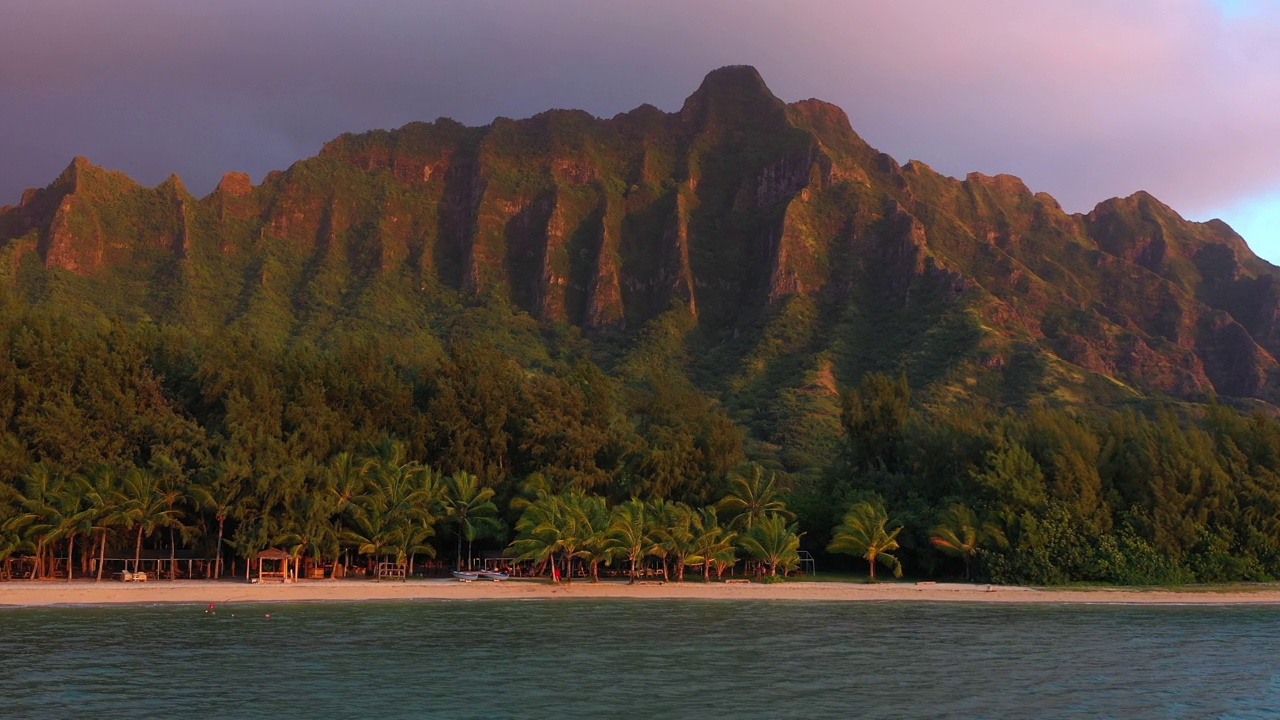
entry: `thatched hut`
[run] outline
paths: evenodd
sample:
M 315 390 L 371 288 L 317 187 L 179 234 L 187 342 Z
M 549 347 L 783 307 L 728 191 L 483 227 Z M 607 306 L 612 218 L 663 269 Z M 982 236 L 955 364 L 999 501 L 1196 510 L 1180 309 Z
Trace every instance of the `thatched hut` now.
M 292 563 L 296 572 L 296 566 L 291 555 L 286 551 L 274 548 L 269 548 L 260 552 L 254 557 L 257 565 L 256 582 L 293 582 L 296 578 L 290 571 Z

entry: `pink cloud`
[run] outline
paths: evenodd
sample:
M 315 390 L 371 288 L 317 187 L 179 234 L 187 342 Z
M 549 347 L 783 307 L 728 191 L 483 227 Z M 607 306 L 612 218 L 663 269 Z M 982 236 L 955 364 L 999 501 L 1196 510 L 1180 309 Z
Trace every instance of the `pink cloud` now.
M 499 115 L 524 116 L 548 107 L 579 107 L 606 116 L 648 101 L 672 111 L 710 68 L 729 63 L 754 63 L 777 94 L 788 101 L 813 96 L 841 104 L 868 141 L 901 159 L 917 158 L 948 174 L 1010 172 L 1059 197 L 1070 210 L 1085 210 L 1101 199 L 1145 189 L 1192 217 L 1280 187 L 1280 4 L 1258 2 L 1225 14 L 1212 0 L 921 0 L 890 2 L 723 0 L 603 3 L 593 0 L 344 3 L 333 0 L 185 3 L 156 0 L 48 0 L 23 5 L 0 26 L 0 86 L 7 90 L 0 136 L 14 139 L 0 181 L 0 202 L 13 200 L 23 186 L 45 183 L 76 153 L 155 182 L 177 169 L 195 189 L 208 189 L 223 171 L 242 168 L 258 175 L 312 152 L 337 133 L 448 115 L 475 124 Z

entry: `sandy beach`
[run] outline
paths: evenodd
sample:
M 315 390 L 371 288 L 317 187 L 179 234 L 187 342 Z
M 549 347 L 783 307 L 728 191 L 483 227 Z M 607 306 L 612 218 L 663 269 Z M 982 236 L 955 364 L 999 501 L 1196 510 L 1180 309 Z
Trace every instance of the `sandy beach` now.
M 350 581 L 305 581 L 287 584 L 251 584 L 240 581 L 156 581 L 144 583 L 101 582 L 15 581 L 0 584 L 0 606 L 40 606 L 74 604 L 225 603 L 344 601 L 570 599 L 675 599 L 712 600 L 981 602 L 986 603 L 1172 604 L 1280 604 L 1280 588 L 1269 586 L 1215 590 L 1053 589 L 949 583 L 903 583 L 863 584 L 838 582 L 760 583 L 703 583 L 699 581 L 627 584 L 619 581 L 589 582 L 554 585 L 544 580 L 480 581 L 467 583 L 447 579 L 396 582 Z

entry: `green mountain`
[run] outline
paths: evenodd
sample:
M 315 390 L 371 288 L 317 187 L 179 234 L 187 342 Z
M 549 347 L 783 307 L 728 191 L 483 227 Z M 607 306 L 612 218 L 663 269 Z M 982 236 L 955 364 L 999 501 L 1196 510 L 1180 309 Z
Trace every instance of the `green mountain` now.
M 841 109 L 818 100 L 783 103 L 751 67 L 725 67 L 711 73 L 676 114 L 645 105 L 607 120 L 565 109 L 473 128 L 446 119 L 342 137 L 258 185 L 232 172 L 204 199 L 192 196 L 176 176 L 150 189 L 78 157 L 51 185 L 25 193 L 19 206 L 0 209 L 0 281 L 17 305 L 52 307 L 208 336 L 234 332 L 272 343 L 339 347 L 354 335 L 394 339 L 405 354 L 440 355 L 452 344 L 458 307 L 504 308 L 486 328 L 524 326 L 530 346 L 502 350 L 523 362 L 551 351 L 553 335 L 581 332 L 584 355 L 614 376 L 640 361 L 663 367 L 692 382 L 745 430 L 751 452 L 794 469 L 826 463 L 839 428 L 839 386 L 856 384 L 866 371 L 905 372 L 917 399 L 928 405 L 1112 405 L 1159 397 L 1202 402 L 1212 395 L 1261 406 L 1280 401 L 1280 270 L 1257 257 L 1224 222 L 1191 223 L 1146 193 L 1101 202 L 1090 214 L 1072 214 L 1012 176 L 949 178 L 916 161 L 901 165 L 863 142 Z

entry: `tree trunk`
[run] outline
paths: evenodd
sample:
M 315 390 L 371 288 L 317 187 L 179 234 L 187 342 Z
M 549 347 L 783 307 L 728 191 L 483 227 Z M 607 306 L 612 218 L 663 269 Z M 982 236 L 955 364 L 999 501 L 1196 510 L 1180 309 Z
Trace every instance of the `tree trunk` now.
M 170 552 L 169 580 L 172 581 L 175 579 L 176 553 L 176 541 L 174 529 L 171 525 L 170 528 L 171 554 Z
M 139 523 L 135 549 L 135 563 L 133 571 L 137 572 L 139 571 L 140 557 L 143 534 L 143 525 Z
M 875 572 L 876 558 L 877 554 L 873 552 L 869 552 L 868 557 L 870 570 L 868 575 L 873 582 L 876 578 Z
M 630 570 L 629 585 L 636 583 L 636 575 L 637 569 L 636 564 L 636 556 L 632 554 L 631 559 L 631 565 Z
M 40 579 L 43 577 L 44 551 L 44 539 L 43 536 L 38 539 L 35 560 L 32 575 L 34 579 Z
M 458 570 L 462 570 L 461 542 L 462 536 L 460 527 L 456 535 L 457 535 L 456 552 L 456 566 Z
M 104 527 L 102 531 L 102 536 L 100 546 L 97 574 L 96 582 L 101 582 L 105 561 L 105 549 L 107 538 L 107 531 Z
M 710 573 L 710 567 L 711 563 L 710 559 L 704 559 L 704 563 L 703 574 L 704 583 L 709 583 Z
M 226 515 L 218 515 L 218 535 L 217 544 L 215 549 L 214 568 L 214 579 L 218 579 L 221 577 L 222 559 L 222 550 L 224 527 Z
M 71 582 L 73 574 L 73 556 L 75 535 L 73 533 L 68 539 L 67 571 L 67 581 Z
M 598 568 L 599 560 L 593 560 L 590 565 L 591 569 L 592 579 L 593 583 L 598 583 L 599 581 Z

